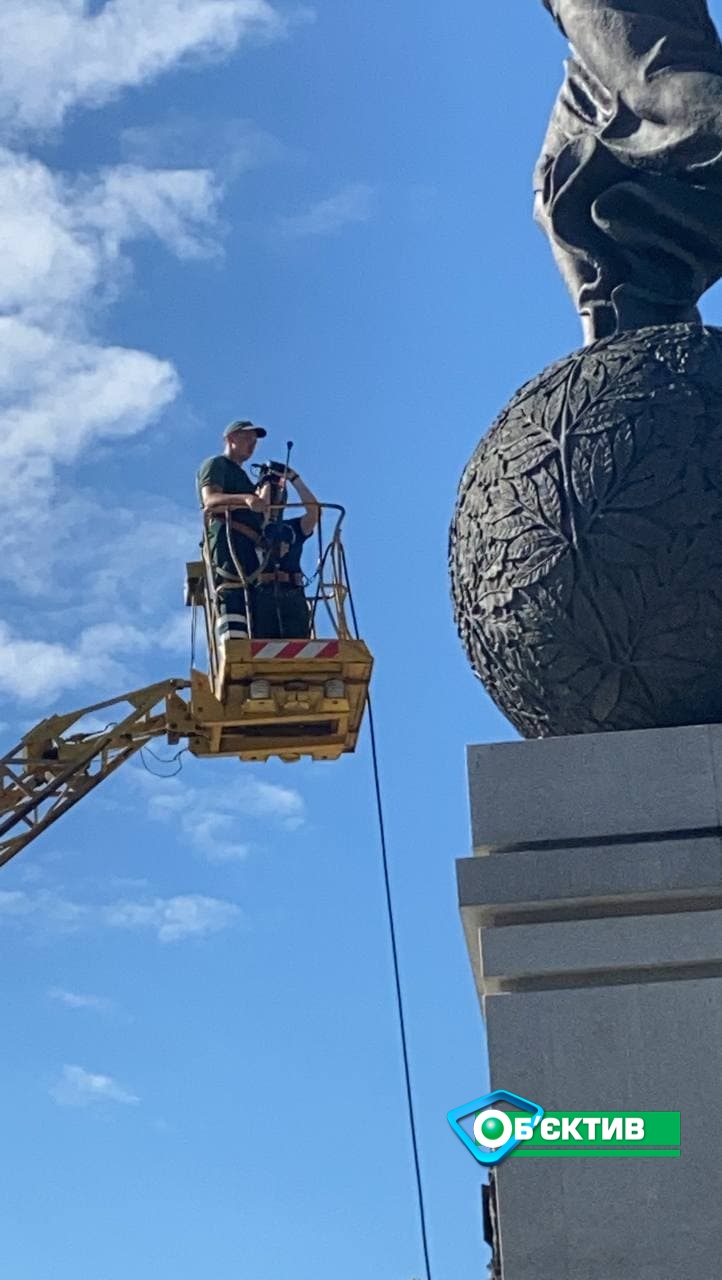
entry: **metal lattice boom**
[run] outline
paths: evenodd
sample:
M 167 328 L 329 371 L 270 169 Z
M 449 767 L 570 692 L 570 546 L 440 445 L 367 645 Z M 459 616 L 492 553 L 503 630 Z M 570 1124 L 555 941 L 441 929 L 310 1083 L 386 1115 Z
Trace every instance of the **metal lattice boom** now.
M 0 762 L 0 867 L 4 864 L 152 739 L 166 735 L 169 742 L 176 742 L 193 731 L 189 708 L 178 691 L 190 687 L 187 680 L 170 679 L 67 714 L 47 718 L 31 730 Z M 121 718 L 102 729 L 82 729 L 82 721 L 102 711 L 110 711 L 120 709 Z

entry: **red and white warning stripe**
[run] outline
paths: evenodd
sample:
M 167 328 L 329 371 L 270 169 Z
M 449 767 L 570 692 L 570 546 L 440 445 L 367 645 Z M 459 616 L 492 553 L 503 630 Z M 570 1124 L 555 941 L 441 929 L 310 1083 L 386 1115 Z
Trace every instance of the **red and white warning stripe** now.
M 325 658 L 337 656 L 339 649 L 339 641 L 318 641 L 298 640 L 294 641 L 282 640 L 266 641 L 260 640 L 251 642 L 251 650 L 253 658 L 264 659 L 292 659 Z

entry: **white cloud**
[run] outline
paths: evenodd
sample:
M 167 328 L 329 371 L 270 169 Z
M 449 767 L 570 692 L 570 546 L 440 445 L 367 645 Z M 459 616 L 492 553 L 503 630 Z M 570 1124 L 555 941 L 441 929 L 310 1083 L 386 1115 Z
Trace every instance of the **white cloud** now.
M 176 825 L 192 847 L 211 863 L 224 863 L 245 860 L 255 847 L 259 829 L 265 834 L 271 828 L 289 833 L 301 826 L 305 819 L 305 806 L 301 794 L 293 788 L 260 780 L 248 773 L 239 773 L 224 785 L 191 787 L 183 777 L 165 779 L 155 778 L 134 768 L 128 776 L 146 795 L 150 819 Z
M 124 129 L 119 136 L 123 156 L 129 163 L 153 169 L 167 168 L 185 170 L 190 167 L 222 173 L 224 184 L 249 171 L 264 165 L 298 159 L 293 151 L 250 119 L 221 117 L 216 119 L 195 116 L 173 111 L 164 119 L 149 125 L 137 125 Z
M 27 320 L 50 317 L 57 323 L 59 308 L 66 308 L 64 328 L 78 317 L 67 310 L 90 297 L 117 267 L 123 246 L 135 238 L 154 237 L 185 257 L 208 251 L 208 231 L 214 223 L 221 194 L 214 175 L 208 169 L 151 169 L 127 164 L 101 170 L 92 177 L 53 173 L 43 162 L 16 151 L 0 147 L 0 245 L 6 265 L 0 281 L 0 307 L 20 313 Z
M 57 988 L 53 988 L 48 991 L 48 997 L 73 1010 L 90 1010 L 103 1013 L 111 1010 L 112 1004 L 108 998 L 93 995 L 77 993 Z
M 193 847 L 210 862 L 221 863 L 244 861 L 252 850 L 252 845 L 246 841 L 241 841 L 237 838 L 239 825 L 237 816 L 217 810 L 209 811 L 201 809 L 195 812 L 189 811 L 180 815 L 181 829 Z M 162 812 L 162 805 L 157 805 L 156 816 Z
M 207 236 L 208 227 L 213 225 L 220 196 L 220 188 L 212 172 L 202 169 L 150 169 L 132 165 L 123 165 L 104 171 L 85 196 L 78 199 L 77 207 L 81 225 L 96 230 L 101 237 L 104 255 L 110 259 L 117 257 L 122 244 L 130 239 L 154 236 L 166 244 L 181 258 L 201 257 L 217 252 L 216 244 Z
M 0 621 L 0 693 L 28 703 L 52 703 L 61 694 L 72 689 L 99 686 L 118 693 L 123 685 L 140 679 L 133 671 L 132 660 L 150 652 L 189 653 L 189 623 L 187 615 L 180 613 L 169 615 L 158 623 L 158 632 L 119 622 L 98 623 L 85 627 L 71 644 L 16 635 Z M 90 733 L 105 727 L 106 720 L 80 723 L 73 731 Z
M 271 783 L 250 777 L 245 777 L 237 788 L 233 788 L 232 797 L 242 810 L 255 817 L 274 819 L 282 826 L 289 830 L 296 829 L 304 822 L 304 800 L 297 790 L 275 783 Z
M 0 461 L 8 480 L 8 508 L 16 508 L 24 501 L 21 487 L 51 482 L 57 465 L 72 462 L 81 450 L 99 439 L 131 435 L 144 429 L 176 396 L 180 383 L 171 365 L 145 353 L 114 347 L 104 347 L 56 336 L 13 318 L 0 319 L 0 349 L 4 349 L 4 358 L 0 358 L 0 407 L 4 406 Z
M 238 922 L 240 915 L 239 908 L 232 903 L 200 895 L 181 895 L 166 899 L 156 898 L 147 902 L 122 901 L 103 909 L 103 921 L 111 927 L 134 930 L 148 930 L 155 933 L 160 943 L 174 942 L 191 937 L 202 937 L 219 932 Z
M 41 162 L 3 148 L 0 152 L 0 247 L 6 266 L 0 284 L 0 306 L 20 311 L 54 309 L 60 301 L 67 304 L 96 286 L 98 275 L 98 254 L 91 243 L 86 244 L 74 228 L 74 212 L 65 190 L 65 180 L 55 176 Z
M 93 179 L 73 180 L 54 174 L 39 161 L 0 148 L 0 253 L 5 263 L 0 286 L 0 396 L 3 426 L 0 461 L 7 473 L 6 493 L 11 501 L 22 485 L 51 481 L 58 464 L 68 464 L 98 439 L 135 435 L 149 425 L 176 398 L 181 383 L 172 365 L 147 353 L 95 342 L 86 331 L 98 307 L 112 295 L 130 269 L 123 248 L 131 240 L 153 235 L 182 258 L 214 252 L 212 235 L 221 194 L 211 173 L 203 170 L 144 170 L 131 165 L 103 171 Z
M 182 605 L 180 587 L 184 562 L 196 552 L 200 523 L 189 509 L 180 508 L 160 496 L 149 501 L 139 494 L 139 510 L 107 505 L 79 490 L 70 498 L 39 506 L 32 522 L 21 521 L 11 511 L 0 511 L 0 593 L 5 581 L 14 589 L 4 591 L 10 623 L 0 623 L 0 714 L 6 714 L 7 699 L 16 698 L 29 706 L 50 707 L 60 698 L 67 707 L 69 692 L 78 703 L 114 695 L 162 677 L 186 675 L 191 647 L 191 611 Z M 199 662 L 205 639 L 199 627 L 197 639 Z M 82 727 L 85 732 L 106 726 L 104 722 Z
M 276 222 L 276 228 L 283 235 L 290 238 L 298 238 L 331 235 L 348 225 L 365 222 L 374 215 L 374 189 L 369 184 L 358 182 L 348 184 L 336 193 L 315 203 L 305 210 L 292 215 L 280 216 Z
M 29 895 L 23 891 L 6 891 L 0 890 L 0 916 L 12 919 L 17 919 L 28 915 L 32 911 Z
M 50 1088 L 50 1094 L 59 1105 L 68 1106 L 83 1107 L 96 1103 L 112 1102 L 124 1105 L 139 1105 L 140 1098 L 122 1086 L 110 1076 L 91 1072 L 77 1065 L 64 1065 L 59 1080 Z
M 75 687 L 84 681 L 83 663 L 80 655 L 64 645 L 24 639 L 12 636 L 5 624 L 0 624 L 0 692 L 25 700 L 41 700 L 65 689 Z
M 32 893 L 24 890 L 8 891 L 0 891 L 0 919 L 4 917 L 7 921 L 33 926 L 40 923 L 58 932 L 74 932 L 88 919 L 88 908 L 84 905 L 70 901 L 52 891 L 42 890 Z
M 0 623 L 0 692 L 31 702 L 52 700 L 62 691 L 88 685 L 108 683 L 121 679 L 124 672 L 116 657 L 145 651 L 153 642 L 152 637 L 133 627 L 110 623 L 92 625 L 83 631 L 74 645 L 14 636 L 4 624 Z
M 151 933 L 162 943 L 176 942 L 191 938 L 201 938 L 214 934 L 239 923 L 242 913 L 237 905 L 228 901 L 195 894 L 160 897 L 123 898 L 109 903 L 77 903 L 52 890 L 30 891 L 0 891 L 0 919 L 48 933 L 64 933 L 104 928 Z
M 97 13 L 89 12 L 88 0 L 3 0 L 0 16 L 0 118 L 17 127 L 45 127 L 58 125 L 74 104 L 98 105 L 114 97 L 122 88 L 140 85 L 188 58 L 202 58 L 231 52 L 244 37 L 273 38 L 284 34 L 286 23 L 266 0 L 132 0 L 108 0 Z
M 76 488 L 73 493 L 57 498 L 51 508 L 41 503 L 32 522 L 19 522 L 16 514 L 0 510 L 0 578 L 11 583 L 24 598 L 42 597 L 63 610 L 63 619 L 70 619 L 75 633 L 99 617 L 122 617 L 128 624 L 158 627 L 158 644 L 164 639 L 187 652 L 191 612 L 180 605 L 179 578 L 184 562 L 197 553 L 201 523 L 190 507 L 180 507 L 163 496 L 138 493 L 136 509 L 114 502 L 111 506 L 98 495 Z M 166 620 L 159 616 L 161 609 L 175 607 Z M 83 593 L 77 591 L 78 580 L 83 582 Z
M 76 492 L 63 501 L 58 470 L 104 440 L 134 436 L 149 426 L 177 396 L 181 384 L 173 365 L 145 352 L 100 344 L 87 334 L 97 308 L 128 270 L 123 248 L 130 239 L 151 234 L 183 257 L 207 251 L 219 194 L 209 172 L 145 171 L 130 166 L 104 171 L 92 180 L 53 175 L 42 163 L 0 148 L 0 250 L 6 265 L 0 282 L 0 362 L 0 462 L 5 482 L 5 500 L 0 513 L 0 575 L 31 597 L 46 594 L 66 613 L 48 617 L 50 636 L 37 621 L 20 635 L 0 624 L 0 693 L 41 702 L 86 684 L 119 688 L 127 683 L 125 657 L 155 648 L 188 651 L 188 623 L 175 612 L 163 619 L 159 581 L 166 571 L 176 572 L 195 537 L 189 519 L 158 499 L 141 515 Z M 45 497 L 30 521 L 23 517 L 27 488 L 42 485 Z M 159 632 L 156 639 L 144 616 L 143 634 L 129 623 L 131 594 L 136 617 L 151 614 Z M 99 631 L 86 623 L 99 616 L 113 619 L 113 628 Z

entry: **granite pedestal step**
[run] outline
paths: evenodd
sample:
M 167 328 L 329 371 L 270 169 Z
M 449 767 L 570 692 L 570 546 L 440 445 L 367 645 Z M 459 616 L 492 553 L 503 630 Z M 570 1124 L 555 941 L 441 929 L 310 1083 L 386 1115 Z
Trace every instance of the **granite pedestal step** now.
M 509 1159 L 497 1171 L 499 1243 L 503 1280 L 716 1280 L 722 1273 L 718 1223 L 722 1193 L 722 1114 L 718 1102 L 722 1072 L 722 725 L 495 744 L 469 749 L 474 856 L 458 863 L 459 899 L 471 960 L 486 1022 L 492 1088 L 509 1089 L 553 1111 L 682 1111 L 681 1159 Z

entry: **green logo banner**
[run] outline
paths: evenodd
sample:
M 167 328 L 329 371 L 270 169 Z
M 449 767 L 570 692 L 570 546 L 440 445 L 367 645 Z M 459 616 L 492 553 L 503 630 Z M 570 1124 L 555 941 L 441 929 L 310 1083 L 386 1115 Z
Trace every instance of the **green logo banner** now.
M 542 1120 L 511 1154 L 513 1158 L 554 1157 L 573 1157 L 600 1158 L 641 1157 L 676 1158 L 680 1157 L 681 1135 L 680 1112 L 602 1112 L 546 1112 Z

